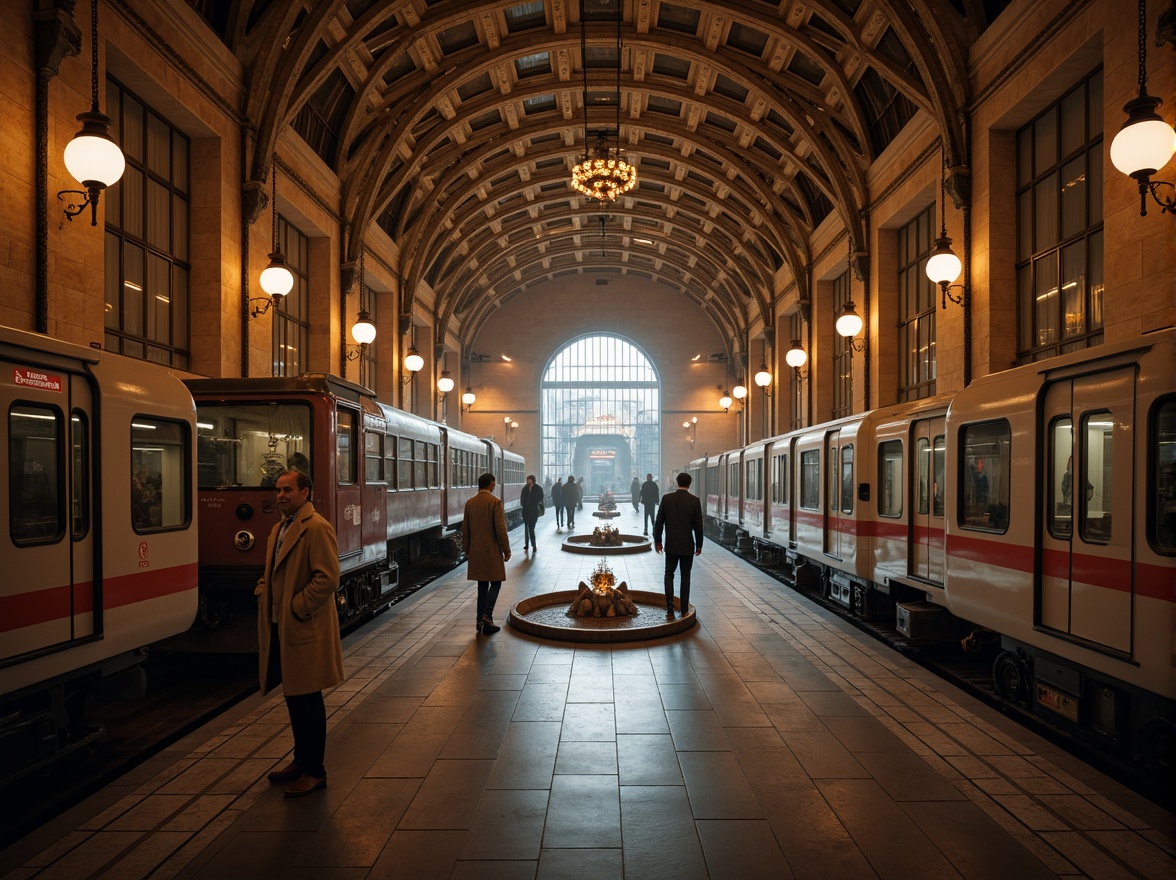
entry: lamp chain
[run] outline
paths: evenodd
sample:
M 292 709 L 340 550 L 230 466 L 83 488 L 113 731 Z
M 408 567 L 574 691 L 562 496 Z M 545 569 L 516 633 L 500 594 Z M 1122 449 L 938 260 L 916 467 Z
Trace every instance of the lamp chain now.
M 623 0 L 617 0 L 617 15 L 616 48 L 617 61 L 616 72 L 616 159 L 620 158 L 621 143 L 620 136 L 621 101 L 621 78 L 622 56 L 621 30 L 623 9 Z
M 359 303 L 361 312 L 365 310 L 366 296 L 365 271 L 365 263 L 364 258 L 366 247 L 361 241 L 359 256 Z
M 98 5 L 97 0 L 91 0 L 92 34 L 91 32 L 92 48 L 92 112 L 99 113 L 98 55 Z
M 583 90 L 582 97 L 584 117 L 584 160 L 588 161 L 590 154 L 588 136 L 588 86 L 587 63 L 586 28 L 586 13 L 584 0 L 580 0 L 579 8 L 581 24 L 581 60 L 583 79 Z
M 1139 0 L 1138 7 L 1138 75 L 1139 93 L 1142 98 L 1146 93 L 1146 0 Z
M 945 146 L 941 143 L 941 191 L 940 206 L 941 228 L 941 238 L 946 238 L 946 209 L 945 205 L 946 199 L 946 157 Z
M 271 241 L 274 253 L 278 252 L 277 240 L 278 232 L 278 227 L 276 197 L 276 187 L 278 170 L 276 152 L 272 160 L 272 171 L 271 178 L 272 190 L 271 203 L 272 225 L 272 239 Z

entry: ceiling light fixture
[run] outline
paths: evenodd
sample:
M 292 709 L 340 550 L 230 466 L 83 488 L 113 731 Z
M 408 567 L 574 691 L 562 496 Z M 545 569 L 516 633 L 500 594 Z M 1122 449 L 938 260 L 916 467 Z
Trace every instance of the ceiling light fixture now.
M 1138 0 L 1138 73 L 1139 95 L 1123 106 L 1128 118 L 1113 140 L 1110 149 L 1110 159 L 1117 169 L 1137 181 L 1140 197 L 1140 216 L 1146 216 L 1146 194 L 1150 191 L 1153 198 L 1161 207 L 1161 213 L 1169 212 L 1176 213 L 1176 185 L 1165 181 L 1154 181 L 1150 178 L 1168 162 L 1176 151 L 1176 138 L 1172 127 L 1159 116 L 1157 110 L 1163 99 L 1147 95 L 1146 68 L 1146 0 Z M 1169 194 L 1162 200 L 1158 190 L 1165 187 Z
M 276 198 L 277 178 L 278 170 L 276 153 L 271 159 L 271 177 L 272 193 L 270 202 L 272 223 L 271 236 L 272 251 L 269 255 L 270 262 L 260 275 L 259 284 L 268 297 L 252 297 L 250 303 L 260 302 L 264 305 L 254 305 L 251 310 L 252 317 L 257 317 L 269 310 L 271 305 L 276 306 L 280 299 L 289 294 L 294 285 L 294 276 L 286 264 L 278 243 L 278 220 Z
M 573 167 L 571 185 L 579 193 L 597 202 L 611 202 L 635 187 L 637 180 L 636 168 L 623 159 L 620 143 L 620 124 L 621 102 L 620 80 L 622 63 L 621 27 L 623 3 L 617 0 L 616 39 L 616 75 L 615 98 L 616 106 L 615 129 L 616 149 L 609 149 L 607 129 L 598 132 L 596 142 L 590 154 L 588 144 L 588 93 L 585 1 L 580 0 L 581 40 L 581 62 L 583 74 L 584 159 Z
M 925 270 L 927 277 L 941 288 L 942 294 L 941 308 L 946 309 L 948 299 L 959 306 L 964 302 L 964 286 L 954 284 L 963 267 L 960 259 L 952 249 L 952 239 L 947 236 L 945 208 L 946 202 L 946 157 L 944 153 L 941 164 L 941 191 L 940 204 L 941 232 L 929 257 Z M 957 295 L 949 291 L 957 287 L 961 290 Z

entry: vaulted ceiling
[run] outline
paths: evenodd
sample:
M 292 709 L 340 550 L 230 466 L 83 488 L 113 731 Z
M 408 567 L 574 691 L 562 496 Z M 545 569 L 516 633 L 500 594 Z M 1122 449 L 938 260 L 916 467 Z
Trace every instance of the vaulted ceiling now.
M 471 340 L 491 306 L 545 281 L 572 273 L 621 273 L 669 285 L 705 308 L 727 338 L 737 337 L 769 310 L 782 267 L 789 267 L 804 301 L 812 232 L 833 211 L 849 233 L 851 251 L 866 256 L 867 168 L 916 112 L 925 111 L 940 131 L 949 165 L 967 165 L 961 110 L 967 104 L 966 49 L 1005 4 L 997 0 L 825 0 L 818 2 L 743 0 L 488 0 L 206 0 L 193 3 L 246 66 L 247 115 L 258 134 L 250 181 L 264 182 L 279 134 L 292 127 L 341 178 L 344 219 L 353 231 L 382 226 L 399 248 L 402 316 L 422 283 L 434 288 L 436 325 Z M 615 141 L 618 118 L 620 147 L 638 172 L 638 186 L 603 209 L 570 188 L 570 170 L 603 130 Z M 360 235 L 345 244 L 345 261 L 357 258 Z

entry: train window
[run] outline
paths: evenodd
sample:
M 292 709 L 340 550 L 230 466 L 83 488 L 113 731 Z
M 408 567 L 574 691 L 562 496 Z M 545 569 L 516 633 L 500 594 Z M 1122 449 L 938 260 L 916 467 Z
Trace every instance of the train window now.
M 879 450 L 878 472 L 879 476 L 878 497 L 878 515 L 886 517 L 901 517 L 903 510 L 904 475 L 903 470 L 903 443 L 899 440 L 881 442 Z
M 719 468 L 716 463 L 715 465 L 708 465 L 707 469 L 706 486 L 708 497 L 712 494 L 712 488 L 716 497 L 718 493 L 718 478 Z
M 962 431 L 963 446 L 958 477 L 959 485 L 959 508 L 957 514 L 961 528 L 1000 532 L 1007 531 L 1009 523 L 1011 432 L 1007 422 L 1002 420 L 966 426 Z
M 429 486 L 433 488 L 440 488 L 439 469 L 439 461 L 440 447 L 436 444 L 427 444 L 428 462 L 428 468 Z
M 348 410 L 340 409 L 337 413 L 336 456 L 336 464 L 337 484 L 342 485 L 350 485 L 356 483 L 355 440 L 356 417 L 354 412 Z
M 773 456 L 771 496 L 773 504 L 788 504 L 788 458 L 787 453 Z
M 428 450 L 429 444 L 423 441 L 417 441 L 414 445 L 415 458 L 413 464 L 413 484 L 414 488 L 426 488 L 429 486 L 428 477 Z
M 916 514 L 924 516 L 929 513 L 930 505 L 931 468 L 930 445 L 929 440 L 921 437 L 916 440 Z
M 1054 420 L 1048 430 L 1048 444 L 1047 467 L 1050 475 L 1047 526 L 1050 534 L 1059 539 L 1069 539 L 1072 534 L 1072 493 L 1073 439 L 1072 420 L 1067 417 Z
M 1080 456 L 1085 489 L 1085 499 L 1078 498 L 1083 540 L 1088 543 L 1103 544 L 1109 543 L 1112 537 L 1113 481 L 1113 437 L 1114 421 L 1109 411 L 1085 414 L 1082 421 L 1084 447 Z
M 1176 400 L 1166 400 L 1158 409 L 1149 440 L 1152 448 L 1151 462 L 1154 469 L 1149 484 L 1154 497 L 1148 508 L 1154 511 L 1152 542 L 1158 551 L 1169 554 L 1176 553 Z
M 847 445 L 842 448 L 841 453 L 841 512 L 848 514 L 853 513 L 854 502 L 853 479 L 853 445 Z
M 831 445 L 827 447 L 827 477 L 828 481 L 826 502 L 829 511 L 835 511 L 839 509 L 840 469 L 840 459 L 838 446 Z
M 809 450 L 801 453 L 801 468 L 800 507 L 807 509 L 815 510 L 819 509 L 820 495 L 820 483 L 819 450 Z
M 932 468 L 933 472 L 932 493 L 932 516 L 942 518 L 944 514 L 945 466 L 946 455 L 945 438 L 941 435 L 933 438 Z
M 84 413 L 74 409 L 70 419 L 71 437 L 71 487 L 70 504 L 71 536 L 75 541 L 84 537 L 88 531 L 89 525 L 90 493 L 90 440 L 88 419 Z
M 376 483 L 384 481 L 384 435 L 380 431 L 368 430 L 365 434 L 365 479 L 367 483 Z
M 398 443 L 398 464 L 397 485 L 400 490 L 413 489 L 413 449 L 414 441 L 410 438 L 400 437 Z
M 137 414 L 131 421 L 131 512 L 132 524 L 136 532 L 158 531 L 182 528 L 189 522 L 190 494 L 188 490 L 190 475 L 188 464 L 190 446 L 186 427 L 183 423 L 163 420 Z
M 385 443 L 385 468 L 384 473 L 388 491 L 395 491 L 397 487 L 397 455 L 399 439 L 396 435 L 387 435 Z
M 197 461 L 198 487 L 203 490 L 215 490 L 233 487 L 274 487 L 277 475 L 284 469 L 300 470 L 312 476 L 309 461 L 311 426 L 311 409 L 303 403 L 235 404 L 200 402 L 197 406 Z
M 15 544 L 22 545 L 57 542 L 64 534 L 63 510 L 63 484 L 60 460 L 62 414 L 58 408 L 18 403 L 9 410 L 9 504 L 11 537 Z

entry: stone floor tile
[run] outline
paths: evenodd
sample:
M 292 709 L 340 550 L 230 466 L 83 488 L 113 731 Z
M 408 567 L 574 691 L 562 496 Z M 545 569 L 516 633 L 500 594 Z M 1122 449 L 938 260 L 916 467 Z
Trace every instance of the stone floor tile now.
M 963 877 L 976 879 L 1005 877 L 1020 880 L 1044 880 L 1056 874 L 1027 850 L 1010 840 L 1004 830 L 975 805 L 965 799 L 953 802 L 910 802 L 901 804 L 902 808 Z
M 1170 878 L 1176 875 L 1176 857 L 1140 835 L 1128 830 L 1121 831 L 1092 831 L 1088 836 L 1106 851 L 1121 862 L 1129 866 L 1147 878 Z
M 699 682 L 681 683 L 659 683 L 659 690 L 664 708 L 668 710 L 709 710 L 712 706 Z
M 856 759 L 883 789 L 889 797 L 896 801 L 928 801 L 941 802 L 965 800 L 965 796 L 954 787 L 948 779 L 930 767 L 924 759 L 907 751 L 898 753 L 880 752 L 862 752 L 856 754 Z
M 672 737 L 667 734 L 617 734 L 617 754 L 620 785 L 684 785 Z
M 621 849 L 543 849 L 540 856 L 536 880 L 583 880 L 588 877 L 594 880 L 624 880 L 622 853 Z
M 667 718 L 659 696 L 650 699 L 638 698 L 624 698 L 615 704 L 615 724 L 617 733 L 648 734 L 669 733 L 669 727 Z
M 523 687 L 511 719 L 517 722 L 546 721 L 563 721 L 568 684 L 565 676 L 565 681 L 561 682 L 530 681 Z M 565 667 L 545 667 L 559 669 Z
M 144 798 L 131 808 L 105 826 L 105 831 L 150 831 L 163 826 L 168 820 L 186 807 L 195 798 L 186 794 L 156 794 Z
M 384 776 L 425 777 L 448 740 L 448 734 L 406 733 L 403 728 L 373 763 L 367 772 L 367 776 L 376 777 Z
M 942 880 L 961 876 L 923 830 L 902 811 L 872 779 L 823 779 L 817 781 L 818 788 L 879 877 L 909 880 Z
M 604 775 L 617 776 L 617 743 L 609 741 L 601 742 L 572 740 L 560 742 L 554 773 L 562 775 Z
M 440 755 L 440 759 L 492 759 L 496 757 L 515 710 L 519 691 L 509 690 L 505 691 L 480 691 L 474 696 L 462 717 L 455 726 Z
M 621 786 L 621 826 L 624 842 L 624 877 L 654 880 L 709 880 L 689 801 L 684 786 Z
M 512 721 L 508 727 L 487 783 L 487 789 L 549 789 L 555 766 L 561 726 L 559 722 L 522 722 Z
M 397 830 L 392 835 L 369 874 L 367 880 L 436 880 L 450 876 L 466 835 L 466 831 L 427 831 Z
M 292 864 L 303 866 L 372 866 L 378 858 L 393 830 L 419 790 L 422 781 L 408 778 L 370 778 L 360 780 L 343 804 L 331 814 L 321 829 L 305 838 Z
M 587 673 L 573 672 L 569 681 L 567 701 L 571 703 L 610 703 L 614 700 L 613 677 L 609 672 L 591 672 Z
M 992 799 L 1003 807 L 1023 824 L 1032 830 L 1039 832 L 1050 831 L 1068 831 L 1068 825 L 1062 820 L 1051 812 L 1040 805 L 1035 799 L 1021 795 L 996 796 Z
M 545 829 L 542 844 L 545 849 L 578 848 L 600 849 L 621 846 L 621 822 L 618 783 L 616 776 L 556 775 L 553 779 Z
M 615 741 L 616 729 L 614 706 L 610 703 L 567 703 L 565 710 L 561 735 L 561 739 L 565 741 Z
M 711 880 L 787 880 L 794 876 L 767 821 L 763 820 L 697 820 L 696 825 Z
M 713 711 L 674 710 L 667 711 L 666 715 L 675 746 L 677 751 L 718 751 L 730 749 L 730 745 L 720 724 Z
M 355 723 L 367 722 L 386 723 L 398 723 L 402 724 L 408 721 L 424 700 L 419 697 L 372 697 L 365 700 L 349 714 L 349 720 Z
M 1102 831 L 1123 829 L 1122 823 L 1094 805 L 1085 797 L 1075 794 L 1058 795 L 1046 794 L 1035 797 L 1038 801 L 1058 815 L 1076 830 L 1087 831 Z
M 232 836 L 218 852 L 193 873 L 183 875 L 196 880 L 239 880 L 282 876 L 294 859 L 304 838 L 302 834 L 295 832 L 255 832 L 247 831 Z
M 856 755 L 864 752 L 898 754 L 906 754 L 910 751 L 908 746 L 904 743 L 878 719 L 867 715 L 851 715 L 822 717 L 821 721 L 847 750 Z
M 447 736 L 452 733 L 458 722 L 465 711 L 465 705 L 459 706 L 433 707 L 423 706 L 412 715 L 401 730 L 399 735 L 443 734 Z
M 539 856 L 549 796 L 548 790 L 487 790 L 482 797 L 459 854 L 459 861 L 472 860 L 537 860 Z
M 813 778 L 859 778 L 868 777 L 869 773 L 853 755 L 841 745 L 826 728 L 822 731 L 808 730 L 781 732 L 781 737 L 809 776 Z
M 694 817 L 698 819 L 759 819 L 764 816 L 755 795 L 742 770 L 733 752 L 679 752 L 678 757 Z
M 494 762 L 486 760 L 438 760 L 427 775 L 397 827 L 409 830 L 463 830 L 469 827 Z
M 848 695 L 840 691 L 806 691 L 797 689 L 798 696 L 814 714 L 823 719 L 828 716 L 868 716 L 868 712 L 857 702 Z
M 1042 838 L 1082 871 L 1085 876 L 1107 880 L 1127 880 L 1138 876 L 1136 872 L 1121 864 L 1084 836 L 1076 832 L 1068 831 L 1053 832 L 1047 831 L 1041 834 Z

